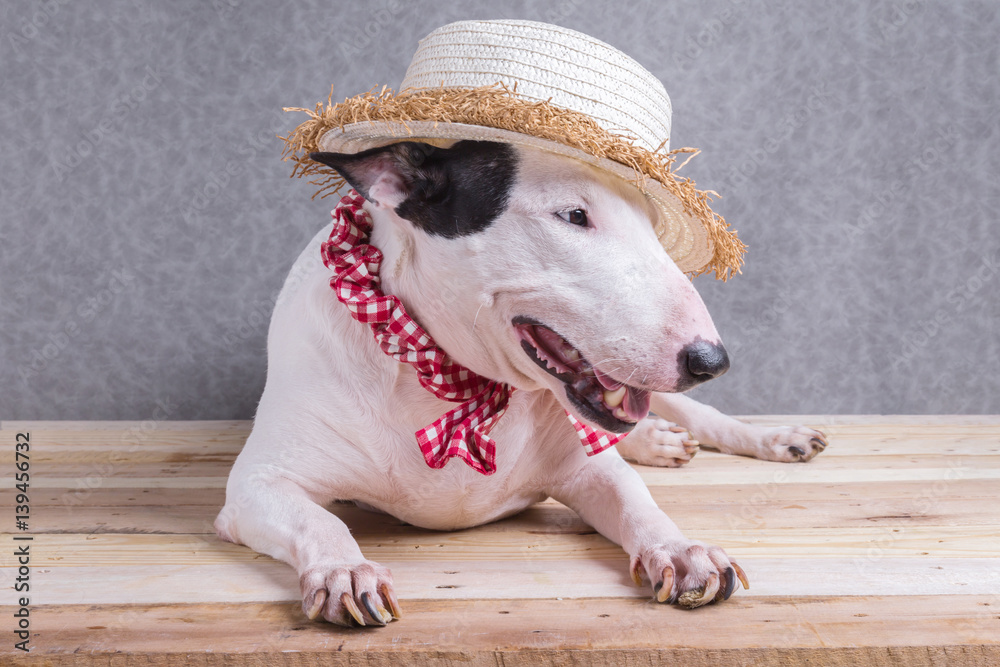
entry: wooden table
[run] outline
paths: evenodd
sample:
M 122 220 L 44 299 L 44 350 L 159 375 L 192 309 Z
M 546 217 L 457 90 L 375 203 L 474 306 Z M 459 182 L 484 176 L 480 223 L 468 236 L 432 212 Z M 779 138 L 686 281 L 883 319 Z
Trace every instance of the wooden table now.
M 856 665 L 1000 665 L 1000 417 L 812 417 L 753 417 L 760 423 L 802 422 L 826 430 L 832 445 L 809 464 L 778 464 L 701 452 L 686 469 L 638 468 L 657 500 L 688 535 L 721 545 L 746 568 L 753 586 L 725 603 L 690 611 L 652 603 L 649 590 L 631 584 L 625 554 L 555 501 L 547 501 L 513 518 L 480 528 L 450 533 L 424 531 L 343 503 L 331 508 L 350 525 L 366 555 L 392 568 L 405 617 L 387 627 L 348 630 L 306 620 L 300 611 L 296 574 L 284 564 L 216 538 L 211 524 L 223 501 L 226 475 L 249 430 L 248 422 L 3 422 L 0 427 L 4 466 L 2 575 L 5 593 L 0 610 L 0 664 L 146 665 L 653 664 Z M 30 654 L 14 650 L 16 557 L 14 536 L 30 536 Z M 28 532 L 15 530 L 14 442 L 20 431 L 30 432 L 30 515 Z

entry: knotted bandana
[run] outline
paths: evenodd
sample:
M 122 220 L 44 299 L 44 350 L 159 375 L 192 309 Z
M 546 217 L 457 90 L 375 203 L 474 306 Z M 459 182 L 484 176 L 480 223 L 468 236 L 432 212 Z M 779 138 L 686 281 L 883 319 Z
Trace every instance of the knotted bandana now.
M 371 217 L 362 209 L 365 199 L 352 189 L 339 203 L 332 213 L 334 224 L 330 237 L 321 247 L 323 262 L 335 274 L 330 283 L 338 299 L 346 305 L 355 319 L 369 325 L 382 351 L 398 361 L 413 365 L 422 386 L 440 399 L 461 404 L 430 425 L 416 431 L 415 435 L 426 462 L 432 468 L 442 468 L 450 457 L 460 457 L 475 470 L 485 475 L 495 473 L 496 444 L 488 434 L 505 412 L 513 387 L 480 376 L 453 361 L 407 313 L 402 303 L 394 296 L 381 293 L 379 272 L 383 256 L 380 250 L 368 242 L 372 227 Z M 567 416 L 577 432 L 588 455 L 593 455 L 617 443 L 624 435 L 608 434 L 584 425 L 567 411 Z

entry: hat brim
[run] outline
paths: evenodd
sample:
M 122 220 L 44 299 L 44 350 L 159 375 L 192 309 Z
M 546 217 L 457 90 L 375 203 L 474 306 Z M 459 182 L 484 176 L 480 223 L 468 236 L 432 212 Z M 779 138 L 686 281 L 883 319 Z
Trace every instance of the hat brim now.
M 644 178 L 633 169 L 609 159 L 594 156 L 582 150 L 553 141 L 503 129 L 452 122 L 426 121 L 391 122 L 387 121 L 363 121 L 331 129 L 322 136 L 319 142 L 319 151 L 351 154 L 401 141 L 456 140 L 494 141 L 543 150 L 582 161 L 618 176 L 629 185 L 642 191 L 656 204 L 661 216 L 660 224 L 654 224 L 661 245 L 682 272 L 693 273 L 704 269 L 711 261 L 714 254 L 714 244 L 703 225 L 692 220 L 679 200 L 654 179 Z M 637 184 L 637 177 L 641 179 L 642 187 Z
M 710 209 L 709 203 L 715 192 L 698 190 L 690 179 L 677 176 L 673 165 L 678 153 L 698 153 L 693 149 L 678 149 L 667 153 L 643 147 L 626 133 L 608 131 L 585 113 L 518 96 L 516 91 L 499 84 L 474 88 L 407 89 L 397 95 L 386 87 L 346 99 L 340 103 L 317 104 L 315 110 L 288 107 L 284 110 L 305 112 L 309 117 L 285 138 L 284 159 L 296 162 L 292 176 L 318 176 L 319 197 L 333 193 L 343 185 L 343 178 L 328 166 L 312 161 L 309 155 L 316 151 L 350 153 L 405 140 L 433 141 L 471 139 L 499 141 L 538 148 L 577 159 L 618 176 L 649 196 L 663 214 L 651 222 L 659 241 L 682 271 L 696 275 L 712 270 L 722 281 L 740 270 L 745 247 L 722 217 Z

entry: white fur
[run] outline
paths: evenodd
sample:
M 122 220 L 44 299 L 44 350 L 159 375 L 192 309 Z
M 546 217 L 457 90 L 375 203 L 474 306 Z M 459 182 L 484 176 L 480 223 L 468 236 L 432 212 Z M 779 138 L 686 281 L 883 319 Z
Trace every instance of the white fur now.
M 390 177 L 380 179 L 369 195 L 380 205 L 365 204 L 374 221 L 373 243 L 384 252 L 383 291 L 394 294 L 443 349 L 472 371 L 515 386 L 508 411 L 491 433 L 497 444 L 496 473 L 485 477 L 456 459 L 437 471 L 426 465 L 413 433 L 456 406 L 436 398 L 418 384 L 413 368 L 395 362 L 378 349 L 368 327 L 353 320 L 329 286 L 330 272 L 320 261 L 319 243 L 329 234 L 329 226 L 313 239 L 294 266 L 276 305 L 268 336 L 268 377 L 250 436 L 230 475 L 225 505 L 215 524 L 220 536 L 288 562 L 301 576 L 304 611 L 316 611 L 331 622 L 349 624 L 340 596 L 347 592 L 370 622 L 376 622 L 360 603 L 365 591 L 388 604 L 378 593 L 392 583 L 389 571 L 365 559 L 346 526 L 323 506 L 336 499 L 352 500 L 425 528 L 454 530 L 508 516 L 550 496 L 570 506 L 604 535 L 620 544 L 656 585 L 667 566 L 686 575 L 673 581 L 675 595 L 707 586 L 698 603 L 711 602 L 729 562 L 723 550 L 687 540 L 655 503 L 638 475 L 614 448 L 588 458 L 563 410 L 571 409 L 560 382 L 535 365 L 522 350 L 510 321 L 517 315 L 536 316 L 573 343 L 589 361 L 627 383 L 670 393 L 678 385 L 678 352 L 697 338 L 716 342 L 720 339 L 698 294 L 658 244 L 648 217 L 656 212 L 638 192 L 614 176 L 563 157 L 520 149 L 517 179 L 507 210 L 485 231 L 454 239 L 428 235 L 394 214 L 399 185 Z M 791 460 L 788 447 L 796 444 L 812 456 L 814 431 L 790 432 L 791 440 L 734 420 L 678 394 L 654 393 L 653 411 L 687 429 L 678 435 L 661 419 L 643 420 L 619 446 L 633 461 L 674 466 L 689 461 L 692 438 L 726 451 L 776 460 Z M 564 223 L 553 212 L 577 207 L 586 208 L 593 226 L 587 230 Z

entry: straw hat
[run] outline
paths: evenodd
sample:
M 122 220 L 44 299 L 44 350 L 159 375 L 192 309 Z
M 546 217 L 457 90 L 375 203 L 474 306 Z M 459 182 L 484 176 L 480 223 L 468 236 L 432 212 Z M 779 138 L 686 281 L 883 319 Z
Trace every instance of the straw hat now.
M 460 139 L 496 141 L 539 148 L 590 163 L 630 181 L 656 203 L 662 215 L 653 223 L 661 244 L 682 271 L 696 275 L 713 270 L 723 281 L 740 269 L 745 246 L 709 204 L 711 191 L 698 191 L 691 180 L 676 175 L 675 160 L 679 153 L 697 154 L 695 148 L 669 149 L 671 103 L 662 83 L 630 57 L 603 42 L 573 30 L 538 22 L 501 20 L 495 21 L 461 21 L 440 27 L 421 40 L 397 94 L 385 87 L 332 104 L 332 91 L 326 105 L 317 104 L 315 110 L 287 108 L 310 116 L 287 137 L 284 157 L 297 163 L 292 175 L 319 175 L 320 195 L 333 194 L 344 182 L 330 167 L 308 159 L 311 152 L 354 153 L 400 141 L 424 141 L 437 144 Z

